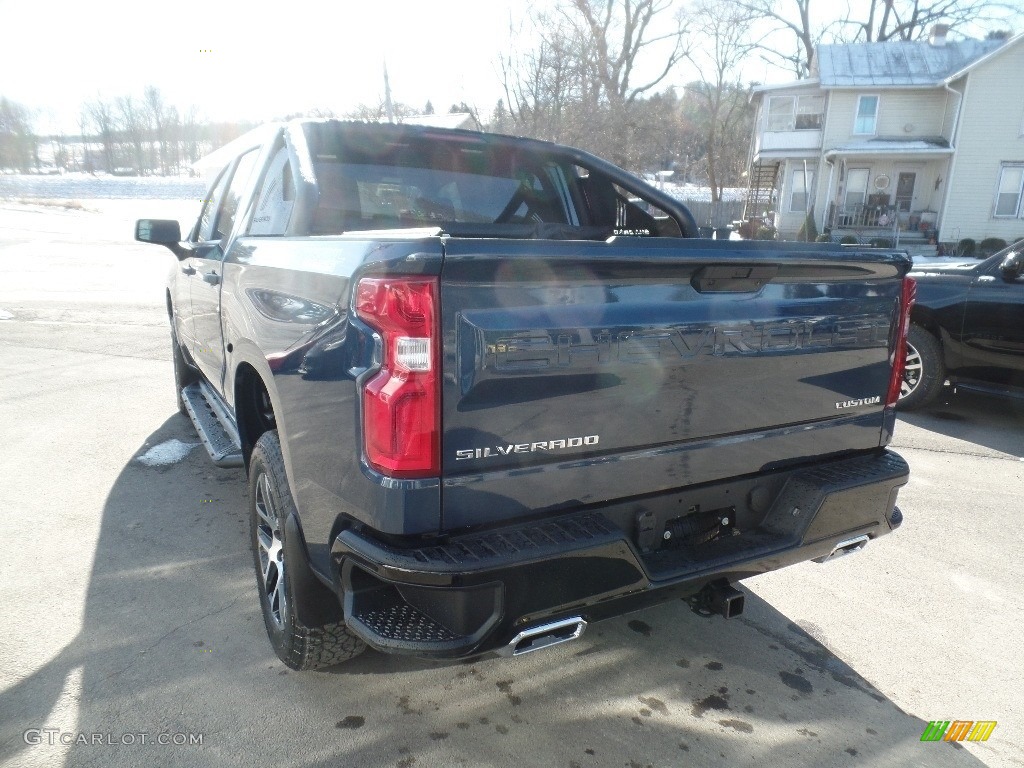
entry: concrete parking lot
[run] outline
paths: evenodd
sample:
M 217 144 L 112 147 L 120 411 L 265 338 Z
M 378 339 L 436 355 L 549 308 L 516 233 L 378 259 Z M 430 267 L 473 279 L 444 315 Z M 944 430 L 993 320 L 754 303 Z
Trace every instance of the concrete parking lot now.
M 928 766 L 1024 766 L 1021 538 L 1024 407 L 962 395 L 900 420 L 894 446 L 910 461 L 913 477 L 899 499 L 907 520 L 900 532 L 832 565 L 805 564 L 745 582 L 747 609 L 737 620 L 701 619 L 679 601 L 591 627 L 581 640 L 514 660 L 491 657 L 464 663 L 440 663 L 368 653 L 348 664 L 320 672 L 294 673 L 278 662 L 265 638 L 252 569 L 243 471 L 214 469 L 199 446 L 178 463 L 146 467 L 136 458 L 169 439 L 198 444 L 190 425 L 174 408 L 163 282 L 172 261 L 166 250 L 129 242 L 135 216 L 188 218 L 198 203 L 183 201 L 83 201 L 86 210 L 0 201 L 0 503 L 4 512 L 0 574 L 3 626 L 0 636 L 0 761 L 17 766 L 255 765 L 300 766 L 658 766 L 701 765 Z M 928 720 L 998 720 L 987 743 L 921 743 Z

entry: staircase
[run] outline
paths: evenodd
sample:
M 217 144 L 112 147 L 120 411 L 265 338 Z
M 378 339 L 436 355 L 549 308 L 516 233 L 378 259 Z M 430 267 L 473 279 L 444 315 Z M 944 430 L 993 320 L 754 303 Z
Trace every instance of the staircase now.
M 773 209 L 775 185 L 781 163 L 777 162 L 758 162 L 753 164 L 750 169 L 748 190 L 744 209 L 743 218 L 746 222 L 752 218 L 762 218 L 765 212 Z

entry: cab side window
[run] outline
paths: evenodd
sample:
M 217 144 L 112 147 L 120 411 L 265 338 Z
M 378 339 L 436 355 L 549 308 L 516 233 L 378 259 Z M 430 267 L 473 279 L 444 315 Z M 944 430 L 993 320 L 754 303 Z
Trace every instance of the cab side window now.
M 210 240 L 213 235 L 213 231 L 216 214 L 230 178 L 230 167 L 223 170 L 204 202 L 198 223 L 195 240 L 200 243 Z
M 284 235 L 287 229 L 295 199 L 295 189 L 288 152 L 285 147 L 281 147 L 274 156 L 269 165 L 266 174 L 256 195 L 256 207 L 247 232 L 251 235 Z
M 241 156 L 238 161 L 229 186 L 222 202 L 220 211 L 217 217 L 215 228 L 215 239 L 222 240 L 228 237 L 233 229 L 236 217 L 240 213 L 239 208 L 242 198 L 242 194 L 252 174 L 259 154 L 258 149 L 253 149 Z

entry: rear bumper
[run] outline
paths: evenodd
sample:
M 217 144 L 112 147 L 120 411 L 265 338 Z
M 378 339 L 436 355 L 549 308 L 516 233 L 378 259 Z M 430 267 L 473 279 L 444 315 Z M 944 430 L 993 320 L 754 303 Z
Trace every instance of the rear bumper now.
M 693 595 L 712 582 L 733 581 L 811 559 L 827 558 L 837 544 L 866 535 L 869 541 L 892 531 L 903 521 L 895 505 L 898 489 L 908 481 L 909 469 L 904 459 L 889 450 L 786 472 L 778 494 L 758 524 L 704 544 L 679 548 L 639 548 L 635 531 L 625 530 L 596 508 L 444 539 L 435 545 L 404 547 L 379 541 L 353 529 L 343 531 L 333 543 L 332 558 L 341 585 L 347 626 L 372 646 L 382 651 L 440 657 L 465 657 L 503 648 L 526 628 L 572 616 L 591 622 L 671 599 Z

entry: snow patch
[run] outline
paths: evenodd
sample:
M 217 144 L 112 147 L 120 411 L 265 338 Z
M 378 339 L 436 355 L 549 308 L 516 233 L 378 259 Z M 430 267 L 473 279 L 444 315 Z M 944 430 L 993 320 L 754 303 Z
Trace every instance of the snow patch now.
M 136 460 L 147 466 L 163 466 L 179 462 L 185 458 L 199 443 L 187 443 L 174 438 L 152 447 Z
M 978 266 L 982 262 L 979 260 L 965 261 L 962 256 L 925 256 L 915 255 L 911 257 L 915 266 L 919 264 L 941 264 L 966 270 L 972 269 Z
M 14 314 L 0 308 L 0 320 L 9 320 L 14 318 Z
M 49 176 L 0 174 L 0 198 L 91 199 L 188 199 L 197 201 L 205 196 L 206 184 L 202 179 L 185 177 L 126 177 L 77 173 Z
M 674 198 L 683 202 L 705 202 L 710 203 L 712 199 L 712 188 L 687 183 L 683 184 L 668 182 L 664 183 L 656 183 L 655 186 Z M 730 202 L 746 200 L 747 188 L 730 188 L 722 188 L 722 202 Z

